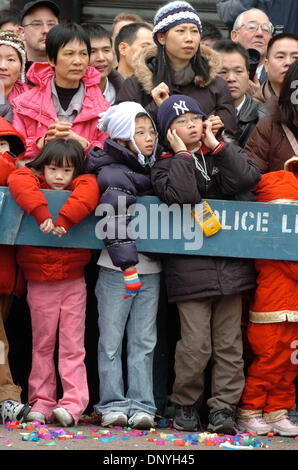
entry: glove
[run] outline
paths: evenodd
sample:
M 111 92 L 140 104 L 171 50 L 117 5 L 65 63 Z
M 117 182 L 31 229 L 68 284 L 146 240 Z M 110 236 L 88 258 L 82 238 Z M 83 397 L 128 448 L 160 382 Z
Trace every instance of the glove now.
M 126 299 L 130 297 L 130 296 L 134 296 L 138 294 L 141 287 L 142 286 L 140 280 L 139 280 L 136 268 L 133 269 L 124 271 L 124 279 L 125 287 L 126 291 L 124 297 Z

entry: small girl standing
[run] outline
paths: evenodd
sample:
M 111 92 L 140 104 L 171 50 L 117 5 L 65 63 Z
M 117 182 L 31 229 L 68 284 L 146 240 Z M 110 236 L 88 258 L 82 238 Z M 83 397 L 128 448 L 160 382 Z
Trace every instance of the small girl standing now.
M 19 246 L 17 254 L 17 260 L 28 283 L 27 301 L 30 309 L 32 326 L 32 367 L 29 379 L 28 398 L 33 406 L 26 420 L 38 420 L 43 423 L 52 421 L 54 417 L 63 426 L 76 425 L 88 402 L 89 396 L 84 359 L 85 355 L 84 340 L 86 300 L 86 288 L 84 276 L 84 268 L 91 258 L 91 250 L 55 247 Z M 42 232 L 46 234 L 51 233 L 60 237 L 67 233 L 71 227 L 87 217 L 95 208 L 99 199 L 99 189 L 94 175 L 84 174 L 84 153 L 81 145 L 73 139 L 56 138 L 46 145 L 41 154 L 24 168 L 16 170 L 9 177 L 8 184 L 13 196 L 20 207 L 34 217 Z M 66 190 L 72 191 L 55 221 L 49 210 L 47 202 L 41 189 Z M 63 389 L 63 396 L 57 403 L 56 380 L 54 357 L 57 329 L 59 329 L 59 347 L 58 368 Z

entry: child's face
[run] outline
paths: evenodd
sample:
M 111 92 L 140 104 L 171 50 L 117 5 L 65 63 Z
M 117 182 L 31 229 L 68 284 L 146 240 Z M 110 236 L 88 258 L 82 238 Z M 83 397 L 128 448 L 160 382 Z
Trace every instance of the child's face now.
M 152 155 L 154 149 L 156 138 L 156 134 L 155 130 L 151 121 L 148 117 L 141 117 L 136 119 L 135 128 L 134 139 L 136 144 L 142 155 L 147 156 L 147 157 Z M 135 153 L 136 153 L 136 150 L 131 142 L 129 142 L 129 149 Z
M 198 146 L 199 142 L 201 138 L 203 129 L 202 116 L 189 112 L 175 118 L 170 127 L 171 131 L 175 129 L 177 134 L 181 139 L 184 143 L 187 149 L 191 150 Z
M 9 152 L 10 150 L 10 145 L 8 141 L 2 138 L 0 140 L 0 153 L 2 153 Z
M 70 166 L 65 159 L 63 167 L 59 167 L 54 164 L 45 165 L 44 170 L 44 176 L 47 183 L 51 189 L 58 190 L 64 190 L 69 186 L 73 179 L 75 167 L 74 166 Z

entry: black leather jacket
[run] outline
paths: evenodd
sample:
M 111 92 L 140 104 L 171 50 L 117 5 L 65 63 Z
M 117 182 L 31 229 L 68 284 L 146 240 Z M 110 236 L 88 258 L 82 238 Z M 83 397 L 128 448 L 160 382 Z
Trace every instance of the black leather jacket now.
M 252 99 L 248 93 L 246 92 L 245 101 L 239 112 L 237 116 L 238 126 L 238 142 L 240 147 L 244 148 L 245 144 L 258 121 L 263 118 L 266 114 L 266 112 L 263 104 L 256 101 Z

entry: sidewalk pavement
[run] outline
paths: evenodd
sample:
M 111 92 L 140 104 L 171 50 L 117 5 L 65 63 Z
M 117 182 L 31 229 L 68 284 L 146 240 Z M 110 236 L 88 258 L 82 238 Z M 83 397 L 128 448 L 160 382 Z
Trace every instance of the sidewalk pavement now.
M 236 444 L 245 445 L 245 455 L 257 452 L 272 450 L 298 450 L 298 438 L 290 438 L 278 436 L 264 436 L 260 437 L 250 434 L 237 435 L 237 437 L 205 433 L 189 433 L 178 431 L 170 427 L 163 428 L 159 427 L 146 431 L 119 427 L 102 427 L 94 418 L 83 417 L 78 426 L 63 428 L 59 425 L 42 425 L 38 422 L 24 423 L 13 422 L 0 425 L 0 450 L 28 451 L 41 450 L 64 450 L 96 451 L 96 458 L 103 463 L 120 464 L 117 460 L 122 456 L 129 457 L 139 451 L 143 457 L 142 464 L 146 463 L 149 455 L 178 455 L 185 460 L 179 463 L 190 464 L 197 463 L 197 459 L 202 459 L 202 450 L 228 450 L 227 447 Z M 146 464 L 156 464 L 153 456 L 151 461 Z M 169 426 L 171 422 L 161 423 Z M 233 452 L 239 453 L 240 449 Z

